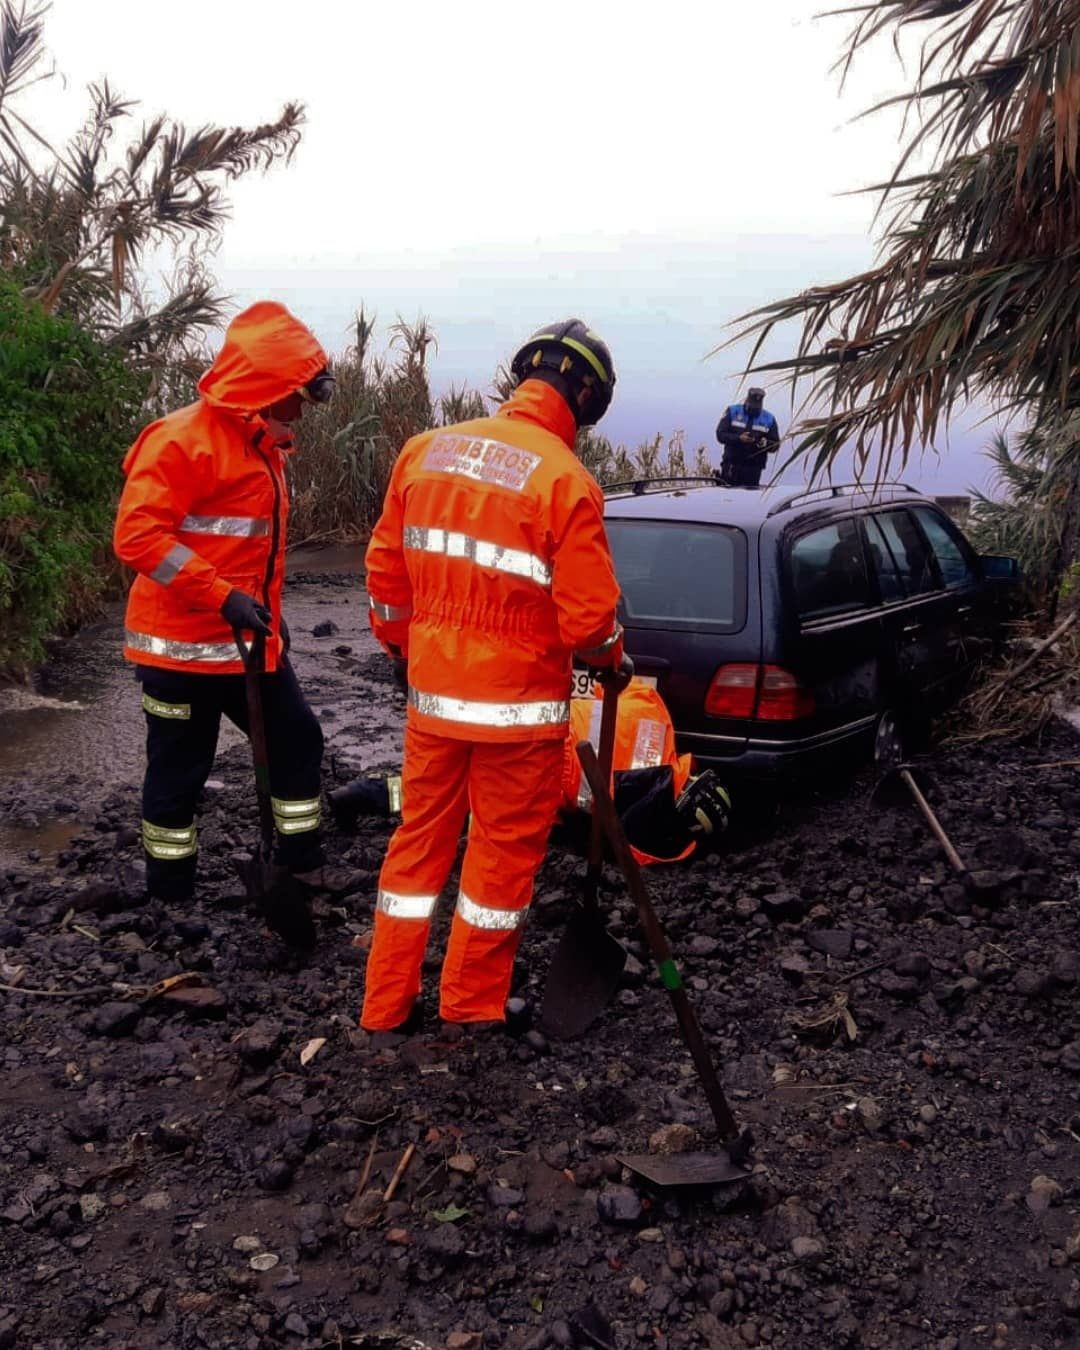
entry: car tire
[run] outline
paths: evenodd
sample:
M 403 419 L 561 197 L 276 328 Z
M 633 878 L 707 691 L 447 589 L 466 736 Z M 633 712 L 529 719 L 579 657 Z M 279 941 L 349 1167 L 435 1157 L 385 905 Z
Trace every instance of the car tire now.
M 884 772 L 902 762 L 905 756 L 905 734 L 899 717 L 894 709 L 886 709 L 879 716 L 875 724 L 873 744 L 873 760 L 875 767 Z

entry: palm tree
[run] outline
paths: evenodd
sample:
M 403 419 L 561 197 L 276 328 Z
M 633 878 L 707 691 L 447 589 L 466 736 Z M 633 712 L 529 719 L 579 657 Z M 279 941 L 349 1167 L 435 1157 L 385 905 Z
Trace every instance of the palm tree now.
M 48 6 L 0 0 L 0 268 L 20 279 L 24 295 L 49 311 L 68 315 L 136 360 L 158 370 L 183 352 L 192 335 L 222 320 L 225 303 L 202 264 L 228 214 L 227 185 L 244 174 L 289 158 L 299 142 L 305 112 L 299 104 L 287 103 L 275 121 L 252 128 L 187 127 L 162 115 L 145 124 L 120 155 L 115 152 L 115 137 L 136 106 L 120 98 L 106 81 L 90 87 L 90 110 L 85 123 L 64 147 L 53 148 L 18 110 L 19 96 L 54 73 L 47 65 L 43 23 Z M 165 299 L 147 297 L 137 268 L 146 254 L 162 243 L 176 251 L 179 260 Z
M 909 114 L 898 161 L 888 180 L 873 187 L 886 214 L 877 263 L 870 271 L 772 303 L 744 317 L 738 337 L 754 339 L 750 368 L 784 372 L 806 397 L 795 431 L 796 453 L 813 455 L 815 473 L 825 470 L 843 446 L 853 449 L 860 472 L 872 464 L 882 476 L 901 466 L 919 443 L 930 443 L 954 410 L 973 396 L 991 397 L 1009 409 L 1023 411 L 1034 428 L 1063 421 L 1080 401 L 1080 0 L 868 0 L 852 7 L 858 16 L 841 63 L 845 69 L 870 42 L 889 33 L 898 42 L 911 27 L 923 33 L 914 85 L 899 101 Z M 777 326 L 793 319 L 802 327 L 797 350 L 779 360 L 758 363 L 762 345 Z M 1068 505 L 1063 537 L 1067 563 L 1076 557 L 1080 536 L 1080 512 L 1075 492 Z M 923 155 L 929 166 L 917 171 L 910 166 Z

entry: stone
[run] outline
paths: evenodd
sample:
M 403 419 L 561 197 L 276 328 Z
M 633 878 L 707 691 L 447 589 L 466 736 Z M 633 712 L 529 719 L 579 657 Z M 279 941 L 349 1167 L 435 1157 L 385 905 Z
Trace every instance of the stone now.
M 1047 997 L 1053 993 L 1057 983 L 1051 972 L 1030 967 L 1022 967 L 1015 975 L 1012 981 L 1012 988 L 1023 997 L 1032 999 Z
M 761 910 L 773 923 L 786 922 L 796 922 L 804 916 L 809 908 L 809 903 L 796 893 L 787 891 L 779 891 L 763 897 L 760 903 Z
M 280 1023 L 270 1018 L 259 1018 L 256 1022 L 242 1031 L 236 1039 L 236 1045 L 242 1057 L 249 1066 L 257 1070 L 265 1069 L 278 1057 L 284 1038 L 284 1029 Z
M 523 1226 L 523 1231 L 526 1237 L 533 1242 L 540 1243 L 550 1241 L 558 1235 L 558 1227 L 555 1216 L 551 1210 L 544 1208 L 536 1208 L 528 1211 L 525 1215 Z
M 1057 1181 L 1045 1175 L 1038 1175 L 1032 1180 L 1026 1200 L 1027 1206 L 1032 1213 L 1042 1213 L 1052 1206 L 1060 1203 L 1063 1196 L 1063 1189 Z
M 814 929 L 804 935 L 806 943 L 811 949 L 835 959 L 844 960 L 849 959 L 853 947 L 854 937 L 852 931 L 839 929 Z
M 400 1228 L 391 1228 L 386 1235 L 386 1240 L 388 1244 L 402 1247 L 410 1245 L 411 1241 L 411 1236 L 407 1230 Z
M 163 1152 L 172 1154 L 185 1152 L 189 1147 L 193 1147 L 198 1138 L 198 1130 L 191 1122 L 179 1120 L 174 1122 L 159 1122 L 154 1128 L 151 1135 L 151 1143 Z
M 1060 1053 L 1060 1065 L 1070 1073 L 1080 1075 L 1080 1040 L 1075 1040 L 1064 1047 Z
M 165 1303 L 165 1292 L 163 1288 L 156 1286 L 144 1291 L 140 1299 L 140 1306 L 144 1315 L 148 1317 L 158 1317 L 164 1309 Z
M 171 1208 L 172 1202 L 169 1193 L 165 1191 L 154 1191 L 144 1196 L 140 1202 L 140 1207 L 149 1212 L 163 1212 Z
M 167 990 L 161 997 L 159 1001 L 166 1011 L 182 1011 L 193 1020 L 221 1020 L 225 1015 L 228 1005 L 225 995 L 212 987 L 200 985 L 185 985 Z
M 632 1188 L 624 1186 L 609 1186 L 597 1198 L 597 1208 L 600 1218 L 608 1222 L 619 1224 L 636 1224 L 642 1216 L 643 1209 L 640 1197 Z
M 717 939 L 703 935 L 697 935 L 690 939 L 687 949 L 690 956 L 703 957 L 710 957 L 719 949 L 720 944 Z
M 483 1335 L 479 1332 L 470 1332 L 457 1329 L 449 1334 L 446 1342 L 447 1350 L 475 1350 L 483 1343 Z
M 469 1176 L 474 1175 L 478 1167 L 475 1158 L 467 1154 L 457 1154 L 450 1157 L 447 1162 L 447 1166 L 450 1171 Z
M 456 1265 L 463 1258 L 466 1248 L 465 1239 L 454 1223 L 439 1223 L 435 1228 L 426 1232 L 423 1236 L 424 1250 L 430 1257 L 447 1265 Z
M 892 964 L 892 970 L 896 975 L 906 978 L 924 981 L 930 977 L 932 967 L 929 958 L 921 953 L 906 953 L 897 957 Z
M 101 1108 L 85 1103 L 77 1107 L 65 1117 L 65 1126 L 72 1139 L 79 1143 L 97 1142 L 105 1139 L 108 1131 L 107 1116 Z
M 640 1242 L 650 1244 L 657 1244 L 663 1241 L 664 1237 L 662 1229 L 655 1227 L 650 1227 L 639 1230 L 637 1237 Z
M 791 1243 L 791 1251 L 797 1260 L 803 1262 L 814 1262 L 819 1260 L 824 1256 L 826 1249 L 824 1242 L 817 1238 L 809 1236 L 796 1236 Z
M 99 1035 L 118 1038 L 130 1035 L 136 1029 L 143 1011 L 138 1003 L 130 1002 L 112 1001 L 99 1006 L 94 1017 L 94 1031 Z
M 681 1123 L 673 1123 L 659 1127 L 649 1138 L 649 1153 L 667 1155 L 690 1152 L 698 1142 L 697 1132 L 691 1126 Z
M 284 1324 L 284 1328 L 287 1334 L 302 1339 L 307 1339 L 309 1335 L 309 1329 L 305 1320 L 297 1313 L 293 1312 L 288 1315 Z
M 881 1130 L 886 1122 L 886 1114 L 881 1104 L 874 1097 L 866 1096 L 858 1099 L 856 1106 L 857 1115 L 864 1126 L 870 1133 L 875 1133 Z
M 103 1198 L 92 1192 L 79 1196 L 79 1207 L 81 1216 L 84 1222 L 92 1222 L 100 1217 L 105 1213 L 107 1206 Z
M 251 1254 L 261 1251 L 264 1245 L 261 1239 L 255 1235 L 240 1235 L 235 1238 L 232 1244 L 233 1250 L 245 1254 Z
M 340 630 L 336 624 L 331 620 L 325 620 L 316 624 L 311 631 L 314 637 L 328 637 L 336 635 Z
M 294 1173 L 293 1167 L 283 1159 L 274 1159 L 262 1165 L 256 1173 L 256 1181 L 261 1188 L 268 1191 L 283 1191 L 291 1185 Z

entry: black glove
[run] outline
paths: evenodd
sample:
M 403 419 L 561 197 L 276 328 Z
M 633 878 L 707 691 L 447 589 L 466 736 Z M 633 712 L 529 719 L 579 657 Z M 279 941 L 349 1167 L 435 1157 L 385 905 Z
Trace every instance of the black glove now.
M 392 658 L 392 675 L 395 686 L 402 692 L 407 694 L 408 688 L 408 663 L 406 659 L 402 658 Z
M 605 690 L 613 686 L 616 692 L 621 694 L 629 684 L 633 677 L 635 668 L 632 659 L 624 652 L 618 667 L 610 667 L 598 669 L 596 673 L 596 678 Z
M 291 638 L 287 622 L 282 614 L 279 625 L 280 634 L 283 644 L 283 653 L 287 655 L 291 647 Z
M 229 594 L 219 611 L 232 628 L 268 636 L 271 632 L 270 622 L 272 617 L 270 611 L 245 592 L 235 588 Z

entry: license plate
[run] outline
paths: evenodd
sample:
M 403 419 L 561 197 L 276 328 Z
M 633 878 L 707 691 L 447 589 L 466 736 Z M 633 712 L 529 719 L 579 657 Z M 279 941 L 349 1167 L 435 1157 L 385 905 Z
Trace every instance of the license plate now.
M 588 670 L 574 668 L 572 675 L 572 682 L 571 697 L 577 699 L 584 699 L 592 697 L 592 686 L 594 677 Z M 657 688 L 657 676 L 642 675 L 637 677 L 642 683 L 652 688 Z

